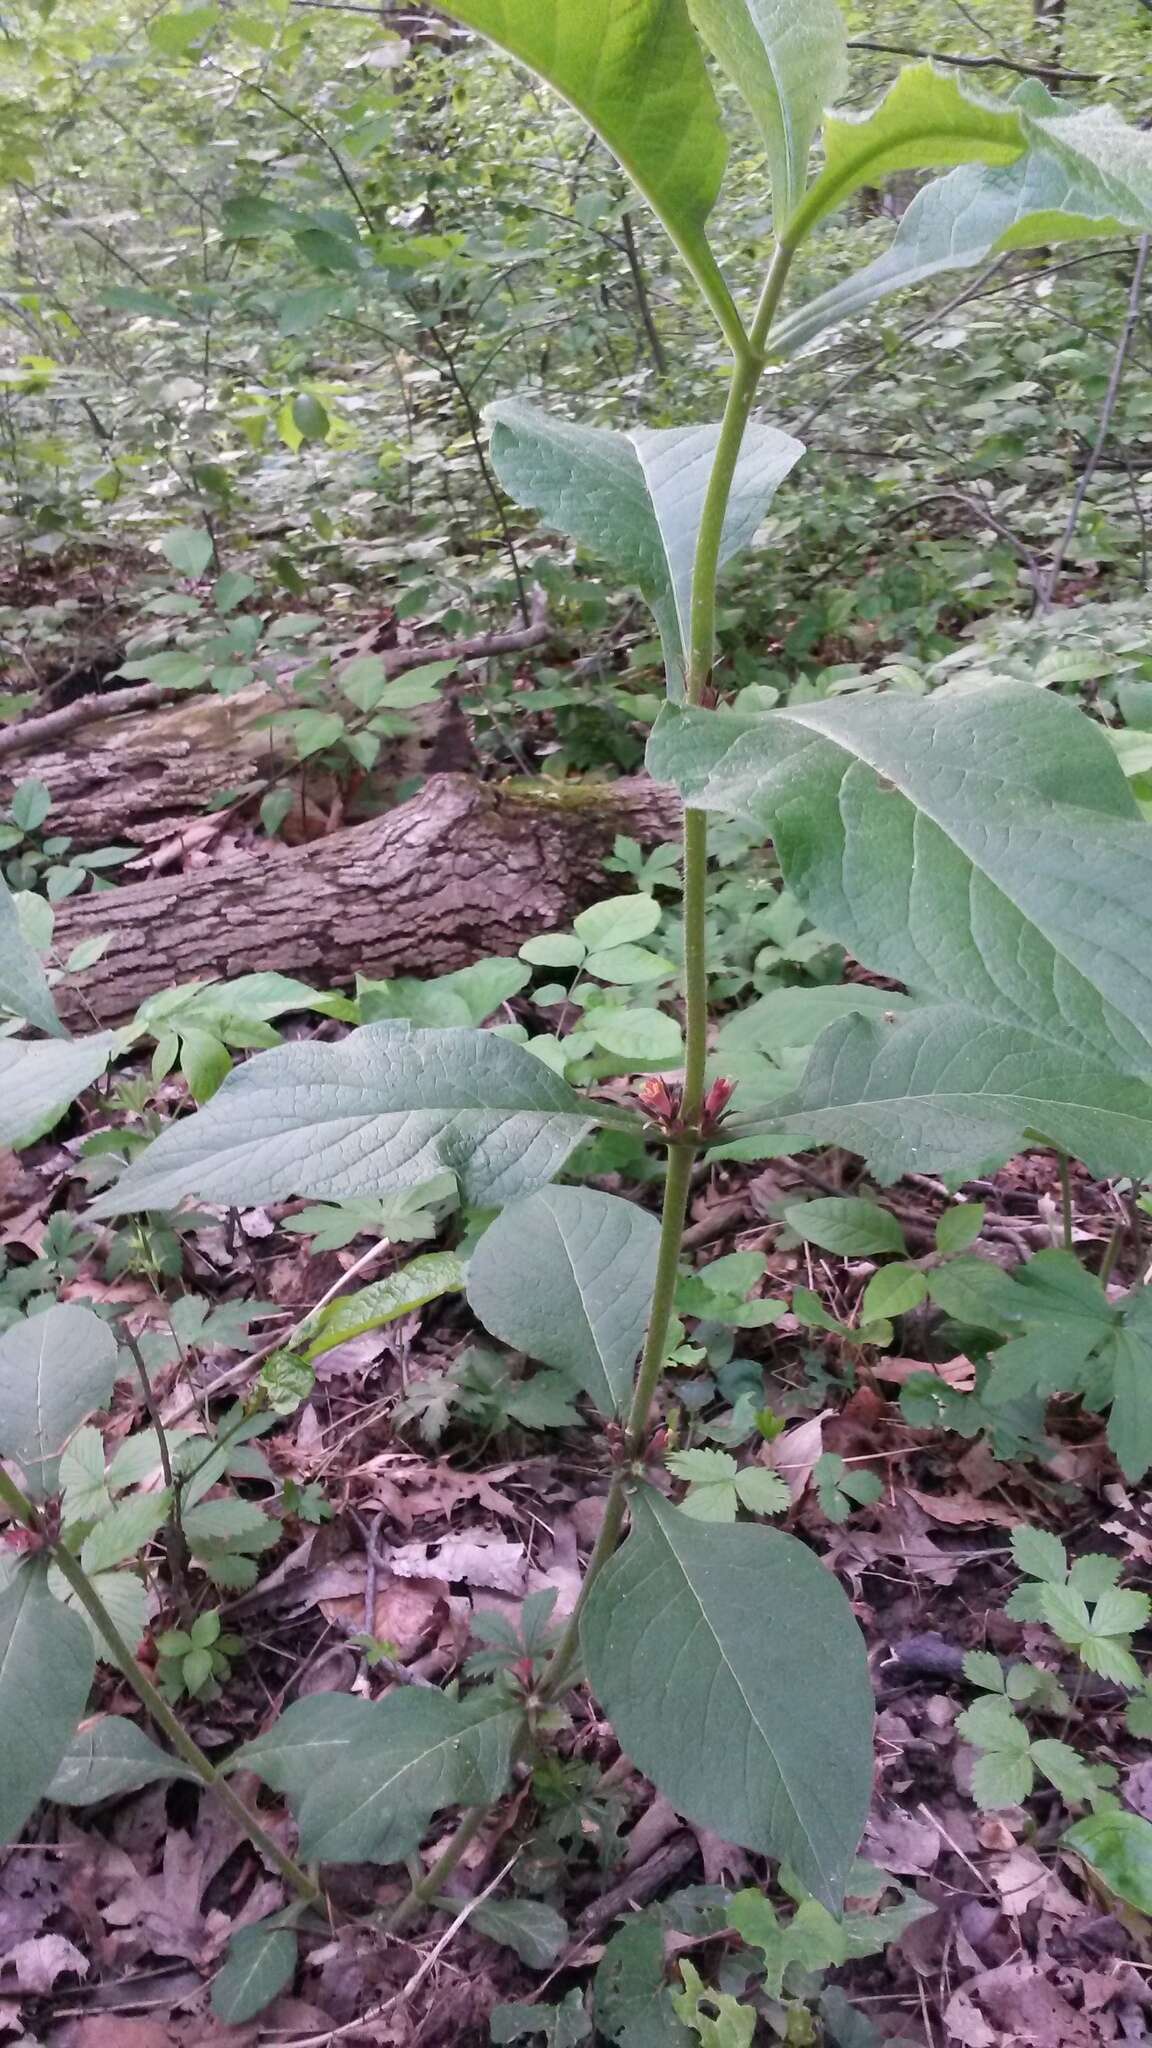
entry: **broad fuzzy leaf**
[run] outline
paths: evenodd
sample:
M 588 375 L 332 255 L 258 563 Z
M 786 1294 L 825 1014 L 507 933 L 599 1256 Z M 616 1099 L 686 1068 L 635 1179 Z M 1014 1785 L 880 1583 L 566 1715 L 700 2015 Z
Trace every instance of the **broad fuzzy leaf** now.
M 1112 749 L 1081 712 L 1031 688 L 1012 688 L 912 702 L 890 698 L 793 708 L 757 719 L 666 709 L 648 750 L 650 770 L 700 807 L 753 817 L 773 833 L 786 878 L 815 922 L 870 966 L 901 981 L 933 1010 L 900 1024 L 848 1017 L 820 1041 L 801 1092 L 781 1106 L 797 1130 L 826 1140 L 832 1122 L 813 1126 L 812 1112 L 835 1110 L 841 1142 L 857 1145 L 887 1178 L 914 1167 L 963 1172 L 1011 1153 L 1031 1130 L 1105 1170 L 1143 1173 L 1152 1162 L 1152 1029 L 1147 962 L 1152 955 L 1152 835 L 1137 815 Z
M 229 1758 L 228 1770 L 254 1770 L 270 1788 L 296 1801 L 324 1773 L 344 1759 L 354 1744 L 375 1729 L 376 1704 L 350 1694 L 321 1694 L 304 1697 L 287 1708 L 266 1732 L 241 1747 Z
M 38 955 L 24 935 L 12 896 L 4 880 L 0 876 L 0 1007 L 55 1037 L 63 1037 L 63 1028 Z
M 470 1264 L 467 1299 L 476 1315 L 493 1335 L 572 1377 L 603 1414 L 611 1416 L 627 1406 L 651 1304 L 660 1232 L 655 1219 L 636 1204 L 585 1188 L 551 1187 L 504 1210 L 482 1237 Z
M 1152 1913 L 1152 1822 L 1134 1813 L 1115 1810 L 1096 1813 L 1076 1823 L 1062 1838 L 1063 1844 L 1075 1852 L 1114 1894 L 1146 1916 Z
M 411 1689 L 392 1693 L 374 1711 L 375 1719 L 354 1741 L 343 1758 L 306 1787 L 297 1807 L 301 1855 L 308 1861 L 395 1861 L 414 1852 L 431 1815 L 445 1806 L 497 1797 L 507 1776 L 508 1748 L 500 1743 L 501 1725 L 508 1736 L 515 1717 L 507 1714 L 479 1724 L 470 1708 L 436 1691 Z
M 466 1202 L 494 1206 L 548 1182 L 594 1122 L 574 1092 L 522 1047 L 489 1033 L 462 1029 L 415 1031 L 391 1022 L 363 1027 L 337 1044 L 295 1043 L 259 1055 L 234 1071 L 204 1109 L 167 1130 L 96 1206 L 97 1214 L 172 1207 L 188 1197 L 229 1205 L 300 1195 L 333 1199 L 388 1193 L 419 1185 L 444 1169 L 456 1173 Z
M 724 69 L 743 94 L 763 134 L 767 155 L 775 221 L 782 226 L 797 207 L 806 185 L 810 147 L 824 111 L 845 87 L 848 75 L 844 22 L 836 0 L 807 0 L 799 7 L 794 0 L 687 0 L 694 21 Z
M 107 1034 L 69 1041 L 33 1042 L 17 1039 L 0 1040 L 0 1144 L 16 1145 L 40 1135 L 53 1125 L 77 1096 L 106 1070 L 114 1043 L 113 1035 Z
M 93 1411 L 106 1406 L 117 1374 L 118 1346 L 111 1328 L 90 1310 L 76 1304 L 58 1305 L 13 1325 L 0 1339 L 0 1455 L 14 1459 L 24 1475 L 27 1492 L 37 1500 L 54 1491 L 60 1453 L 73 1433 Z
M 728 155 L 719 110 L 684 0 L 557 0 L 446 0 L 445 11 L 500 45 L 565 97 L 601 137 L 662 221 L 713 301 L 731 309 L 731 300 L 707 241 L 705 226 L 719 193 Z
M 44 1796 L 57 1804 L 82 1807 L 162 1781 L 179 1779 L 197 1782 L 194 1773 L 178 1759 L 164 1753 L 136 1723 L 119 1715 L 105 1715 L 75 1733 Z
M 494 468 L 511 496 L 520 504 L 537 510 L 547 522 L 605 558 L 640 589 L 653 611 L 664 639 L 672 693 L 682 681 L 690 632 L 693 568 L 699 528 L 720 431 L 716 425 L 625 433 L 582 427 L 553 417 L 521 401 L 501 401 L 489 407 Z M 803 455 L 803 444 L 779 430 L 755 423 L 748 430 L 737 467 L 725 524 L 721 558 L 725 562 L 750 542 L 779 485 Z
M 868 113 L 830 117 L 824 125 L 825 166 L 789 223 L 780 224 L 785 240 L 795 246 L 821 218 L 844 204 L 861 186 L 878 184 L 893 171 L 944 167 L 971 162 L 994 165 L 1014 163 L 1028 145 L 1022 110 L 961 85 L 953 74 L 936 71 L 930 63 L 904 68 L 882 101 Z
M 790 357 L 823 331 L 850 321 L 877 301 L 950 271 L 974 267 L 1000 251 L 1096 237 L 1120 231 L 1124 223 L 1112 216 L 1108 195 L 1086 179 L 1078 179 L 1064 161 L 1043 149 L 1033 149 L 1016 163 L 1005 167 L 963 166 L 919 191 L 903 216 L 890 248 L 878 259 L 776 324 L 771 341 L 774 354 Z M 1152 191 L 1133 224 L 1152 223 Z
M 264 2010 L 294 1978 L 298 1955 L 297 1937 L 292 1929 L 264 1922 L 238 1930 L 230 1939 L 226 1962 L 213 1982 L 211 2001 L 213 2014 L 227 2025 L 241 2025 Z
M 43 1565 L 24 1563 L 0 1594 L 0 1843 L 14 1840 L 54 1779 L 86 1704 L 95 1668 L 95 1655 L 89 1632 L 83 1621 L 51 1596 Z
M 737 1843 L 788 1862 L 809 1890 L 835 1910 L 866 1819 L 872 1778 L 872 1701 L 864 1645 L 841 1587 L 801 1543 L 780 1533 L 744 1525 L 724 1527 L 692 1521 L 648 1487 L 634 1496 L 632 1533 L 594 1587 L 584 1616 L 583 1645 L 590 1682 L 632 1760 L 687 1817 Z

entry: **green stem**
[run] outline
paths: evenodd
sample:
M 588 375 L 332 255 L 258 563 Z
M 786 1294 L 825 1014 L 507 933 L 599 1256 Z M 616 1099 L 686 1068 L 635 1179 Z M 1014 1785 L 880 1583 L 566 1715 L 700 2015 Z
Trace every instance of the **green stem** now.
M 694 1164 L 700 1148 L 692 1135 L 670 1144 L 652 1308 L 619 1464 L 607 1498 L 601 1529 L 587 1565 L 575 1607 L 539 1681 L 537 1695 L 544 1703 L 556 1699 L 572 1684 L 578 1660 L 581 1619 L 592 1590 L 617 1547 L 625 1519 L 628 1490 L 645 1451 L 651 1411 L 664 1366 Z M 795 251 L 780 244 L 768 272 L 750 338 L 721 319 L 734 350 L 732 381 L 702 517 L 695 561 L 687 694 L 689 704 L 700 705 L 711 675 L 716 633 L 716 594 L 726 516 L 739 457 L 764 365 L 764 347 Z M 684 816 L 684 925 L 685 1077 L 681 1115 L 686 1132 L 698 1131 L 704 1093 L 708 1019 L 706 900 L 708 858 L 706 813 L 686 808 Z M 436 1865 L 404 1896 L 388 1924 L 389 1933 L 400 1931 L 417 1911 L 434 1900 L 484 1824 L 492 1806 L 470 1808 Z
M 1057 1154 L 1061 1192 L 1063 1248 L 1069 1252 L 1073 1250 L 1073 1227 L 1074 1221 L 1069 1156 L 1060 1150 Z
M 301 1899 L 310 1904 L 324 1900 L 320 1888 L 277 1844 L 195 1742 L 138 1663 L 81 1566 L 61 1541 L 47 1545 L 51 1558 L 91 1620 L 127 1681 L 173 1748 L 223 1804 L 257 1850 Z M 33 1505 L 0 1466 L 0 1499 L 25 1527 L 43 1536 L 43 1527 Z
M 398 1934 L 420 1909 L 431 1904 L 455 1870 L 492 1811 L 493 1802 L 489 1801 L 469 1809 L 443 1853 L 422 1879 L 414 1885 L 400 1902 L 386 1924 L 388 1934 Z

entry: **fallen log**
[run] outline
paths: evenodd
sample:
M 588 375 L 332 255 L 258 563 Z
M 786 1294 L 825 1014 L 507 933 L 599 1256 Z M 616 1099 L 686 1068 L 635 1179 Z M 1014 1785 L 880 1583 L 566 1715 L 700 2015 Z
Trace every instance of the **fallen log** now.
M 417 797 L 379 818 L 298 847 L 276 845 L 191 871 L 68 900 L 57 909 L 56 947 L 62 957 L 88 936 L 109 935 L 107 951 L 93 967 L 61 984 L 58 994 L 64 1016 L 79 1029 L 124 1021 L 149 994 L 184 982 L 272 969 L 326 986 L 350 982 L 358 971 L 373 977 L 450 972 L 488 955 L 514 953 L 529 936 L 567 924 L 578 910 L 611 890 L 601 864 L 618 833 L 649 845 L 676 836 L 681 818 L 675 792 L 638 777 L 605 784 L 479 783 L 464 776 L 432 776 Z

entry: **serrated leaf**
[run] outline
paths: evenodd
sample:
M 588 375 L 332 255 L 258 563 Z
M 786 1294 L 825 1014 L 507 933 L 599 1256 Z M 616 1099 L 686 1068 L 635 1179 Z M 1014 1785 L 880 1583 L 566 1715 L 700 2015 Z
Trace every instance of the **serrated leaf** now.
M 334 1199 L 388 1193 L 419 1185 L 443 1170 L 456 1172 L 468 1203 L 490 1207 L 549 1181 L 591 1127 L 594 1118 L 570 1088 L 521 1047 L 495 1034 L 461 1029 L 414 1031 L 390 1021 L 363 1027 L 336 1044 L 298 1042 L 258 1055 L 233 1072 L 207 1106 L 162 1134 L 93 1210 L 96 1215 L 174 1206 L 187 1197 L 233 1205 L 301 1195 Z
M 309 1361 L 360 1334 L 379 1328 L 446 1294 L 463 1289 L 468 1267 L 455 1253 L 431 1253 L 413 1260 L 401 1269 L 353 1295 L 340 1298 L 324 1310 L 318 1322 L 305 1329 L 304 1357 Z
M 704 1526 L 674 1509 L 649 1487 L 634 1496 L 632 1533 L 593 1588 L 584 1616 L 583 1645 L 590 1682 L 631 1759 L 687 1817 L 733 1841 L 787 1861 L 814 1896 L 838 1905 L 866 1815 L 872 1776 L 872 1700 L 864 1646 L 847 1602 L 837 1583 L 798 1540 L 761 1528 Z M 777 1654 L 786 1631 L 788 1655 Z
M 586 1188 L 551 1187 L 505 1209 L 480 1239 L 469 1268 L 467 1292 L 471 1309 L 492 1335 L 564 1373 L 585 1391 L 603 1415 L 613 1415 L 627 1406 L 651 1305 L 660 1231 L 654 1218 L 636 1204 Z
M 697 539 L 720 432 L 717 426 L 619 432 L 581 427 L 553 417 L 522 401 L 506 400 L 490 406 L 493 463 L 503 485 L 518 503 L 537 510 L 547 522 L 601 555 L 638 587 L 653 611 L 665 642 L 671 694 L 680 695 L 690 635 L 692 579 Z M 754 423 L 747 431 L 736 470 L 724 530 L 720 561 L 725 562 L 750 542 L 778 487 L 803 454 L 803 444 L 777 429 Z
M 974 1651 L 964 1654 L 963 1671 L 967 1681 L 994 1694 L 1004 1693 L 1005 1687 L 1005 1675 L 999 1658 L 989 1652 Z
M 1041 1738 L 1031 1744 L 1031 1757 L 1036 1766 L 1068 1803 L 1087 1804 L 1094 1799 L 1100 1787 L 1095 1774 L 1071 1746 L 1057 1739 Z
M 0 1843 L 14 1841 L 54 1778 L 85 1707 L 95 1668 L 95 1656 L 89 1632 L 81 1620 L 52 1597 L 43 1565 L 25 1562 L 0 1593 Z
M 828 1197 L 791 1205 L 783 1211 L 788 1224 L 801 1238 L 842 1256 L 856 1257 L 885 1252 L 902 1252 L 907 1250 L 903 1231 L 896 1218 L 876 1204 L 859 1198 Z
M 727 302 L 729 296 L 706 240 L 705 224 L 719 194 L 727 153 L 718 108 L 684 0 L 588 0 L 574 10 L 567 0 L 448 0 L 445 11 L 499 44 L 562 94 L 597 132 L 654 209 L 708 291 Z
M 788 1485 L 780 1474 L 758 1465 L 752 1465 L 742 1469 L 737 1475 L 734 1482 L 736 1492 L 741 1504 L 751 1513 L 773 1515 L 785 1512 L 791 1506 L 791 1494 Z
M 656 1921 L 637 1915 L 624 1921 L 605 1948 L 594 1979 L 595 2013 L 600 2032 L 619 2048 L 691 2048 L 692 2037 L 673 2013 L 670 1994 L 665 1981 L 664 1934 Z
M 978 1757 L 972 1768 L 972 1791 L 980 1809 L 1000 1809 L 1021 1804 L 1031 1793 L 1035 1779 L 1035 1768 L 1026 1747 L 1023 1753 L 1015 1754 L 1005 1751 L 992 1751 Z
M 117 1373 L 118 1347 L 111 1328 L 90 1310 L 76 1304 L 57 1305 L 12 1326 L 0 1338 L 0 1455 L 13 1458 L 22 1470 L 29 1495 L 40 1500 L 56 1489 L 59 1457 L 70 1437 L 92 1412 L 107 1405 Z
M 807 181 L 809 151 L 823 113 L 848 82 L 844 21 L 835 0 L 809 0 L 799 9 L 792 0 L 688 0 L 693 20 L 729 77 L 741 91 L 765 139 L 775 223 L 780 229 L 797 207 Z
M 267 1922 L 240 1929 L 230 1937 L 226 1961 L 212 1983 L 211 2003 L 213 2014 L 226 2025 L 241 2025 L 264 2010 L 291 1982 L 297 1966 L 298 1947 L 296 1934 L 290 1929 Z
M 166 1780 L 199 1781 L 186 1765 L 162 1751 L 137 1724 L 123 1716 L 105 1715 L 75 1733 L 44 1796 L 57 1804 L 83 1807 Z
M 153 1538 L 167 1517 L 171 1497 L 166 1493 L 137 1495 L 124 1500 L 99 1522 L 85 1539 L 80 1552 L 81 1567 L 90 1577 L 113 1568 L 131 1558 Z
M 1076 1823 L 1062 1838 L 1064 1845 L 1074 1850 L 1112 1892 L 1142 1913 L 1152 1916 L 1152 1822 L 1134 1813 L 1113 1810 L 1094 1814 Z
M 797 1129 L 859 1148 L 885 1178 L 913 1168 L 965 1172 L 999 1160 L 1036 1135 L 1082 1157 L 1095 1171 L 1141 1174 L 1152 1164 L 1152 1034 L 1143 987 L 1143 955 L 1152 932 L 1152 835 L 1133 813 L 1127 786 L 1109 745 L 1080 712 L 1041 691 L 1010 686 L 999 692 L 792 707 L 757 719 L 665 708 L 649 747 L 649 768 L 697 806 L 753 817 L 774 835 L 786 879 L 814 921 L 871 967 L 903 981 L 930 1008 L 900 1021 L 845 1018 L 820 1040 L 801 1089 L 752 1130 Z M 907 915 L 892 916 L 893 894 L 907 904 Z

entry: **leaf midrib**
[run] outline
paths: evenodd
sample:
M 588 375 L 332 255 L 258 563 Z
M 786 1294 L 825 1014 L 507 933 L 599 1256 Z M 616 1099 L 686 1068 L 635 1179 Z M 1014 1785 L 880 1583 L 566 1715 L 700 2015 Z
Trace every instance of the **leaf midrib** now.
M 826 1877 L 824 1862 L 810 1831 L 803 1821 L 799 1804 L 794 1796 L 788 1776 L 767 1731 L 755 1711 L 736 1668 L 727 1655 L 700 1596 L 665 1524 L 652 1509 L 647 1508 L 648 1513 L 657 1532 L 664 1541 L 697 1608 L 700 1618 L 715 1645 L 718 1657 L 725 1668 L 731 1675 L 749 1716 L 770 1757 L 788 1801 L 795 1824 L 799 1827 L 812 1855 L 814 1863 Z

